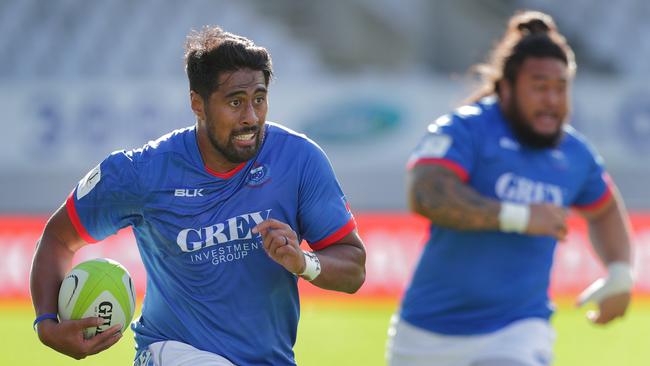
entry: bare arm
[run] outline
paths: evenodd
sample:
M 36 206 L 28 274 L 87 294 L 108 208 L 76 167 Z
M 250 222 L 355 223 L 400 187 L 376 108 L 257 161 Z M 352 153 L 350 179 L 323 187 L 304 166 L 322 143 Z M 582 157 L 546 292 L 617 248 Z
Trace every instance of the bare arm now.
M 75 252 L 85 244 L 75 231 L 69 219 L 64 205 L 59 208 L 49 220 L 37 245 L 32 265 L 30 279 L 30 287 L 34 308 L 37 315 L 48 313 L 57 313 L 57 306 L 58 290 L 65 274 L 69 268 Z
M 409 203 L 411 210 L 429 219 L 433 224 L 443 227 L 459 230 L 475 231 L 484 230 L 502 230 L 499 215 L 503 205 L 500 201 L 483 196 L 466 184 L 452 171 L 445 167 L 437 165 L 417 165 L 411 171 L 408 178 Z M 525 228 L 521 234 L 550 236 L 562 241 L 567 235 L 566 217 L 567 213 L 564 208 L 548 203 L 533 203 L 528 205 L 529 217 Z
M 33 260 L 30 277 L 30 289 L 36 316 L 48 313 L 58 313 L 58 293 L 62 280 L 70 266 L 74 253 L 80 248 L 86 244 L 79 236 L 73 226 L 63 204 L 54 214 L 48 222 L 37 246 Z M 77 359 L 85 358 L 86 356 L 100 352 L 116 343 L 120 338 L 119 327 L 114 327 L 103 333 L 89 340 L 84 340 L 82 330 L 86 328 L 103 324 L 103 319 L 94 317 L 73 321 L 63 321 L 59 323 L 50 319 L 41 321 L 37 326 L 38 336 L 42 343 L 62 353 Z
M 311 282 L 321 288 L 349 293 L 354 293 L 360 288 L 365 279 L 365 248 L 355 229 L 343 238 L 327 247 L 315 252 L 320 262 L 321 270 L 320 275 Z M 287 224 L 274 219 L 268 219 L 259 224 L 253 229 L 253 233 L 261 233 L 265 250 L 270 257 L 292 273 L 303 273 L 306 267 L 305 258 L 296 234 Z
M 337 242 L 321 250 L 315 252 L 319 258 L 322 268 L 321 274 L 311 283 L 321 288 L 349 293 L 353 293 L 357 291 L 365 281 L 365 265 L 366 255 L 364 246 L 355 228 L 355 230 Z
M 596 212 L 590 213 L 583 212 L 588 224 L 591 243 L 602 262 L 606 265 L 613 262 L 623 262 L 630 263 L 631 259 L 630 231 L 627 213 L 620 195 L 614 187 L 612 199 L 607 205 Z
M 434 165 L 417 165 L 410 172 L 408 176 L 408 191 L 409 205 L 411 210 L 429 219 L 435 225 L 458 230 L 499 230 L 499 223 L 498 216 L 501 204 L 496 200 L 482 196 L 466 184 L 451 170 L 442 166 Z
M 624 315 L 631 300 L 631 289 L 633 285 L 633 279 L 630 266 L 631 258 L 630 232 L 627 214 L 622 200 L 616 188 L 612 186 L 613 196 L 610 202 L 596 212 L 582 212 L 588 222 L 590 236 L 593 247 L 601 260 L 608 268 L 608 273 L 607 277 L 597 280 L 580 294 L 578 304 L 582 305 L 588 302 L 597 302 L 599 311 L 589 311 L 586 316 L 596 324 L 604 325 L 615 319 Z

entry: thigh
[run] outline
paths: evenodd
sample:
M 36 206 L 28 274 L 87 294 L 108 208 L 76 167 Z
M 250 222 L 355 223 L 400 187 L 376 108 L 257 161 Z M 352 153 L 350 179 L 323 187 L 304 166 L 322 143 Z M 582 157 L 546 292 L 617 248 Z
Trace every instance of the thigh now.
M 225 358 L 213 353 L 199 350 L 185 343 L 174 341 L 163 341 L 151 344 L 146 350 L 138 351 L 134 364 L 136 366 L 180 366 L 184 365 L 203 366 L 235 366 Z

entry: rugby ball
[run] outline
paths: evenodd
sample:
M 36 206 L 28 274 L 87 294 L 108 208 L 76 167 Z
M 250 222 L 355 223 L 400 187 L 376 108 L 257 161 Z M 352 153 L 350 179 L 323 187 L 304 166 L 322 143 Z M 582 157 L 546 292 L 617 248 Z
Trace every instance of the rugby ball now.
M 78 264 L 65 276 L 60 288 L 58 299 L 58 311 L 60 320 L 67 320 L 72 319 L 76 320 L 89 317 L 100 317 L 104 319 L 104 323 L 98 326 L 84 329 L 84 337 L 88 339 L 100 333 L 117 324 L 122 324 L 122 333 L 128 328 L 135 312 L 135 291 L 132 280 L 126 268 L 116 261 L 104 258 L 86 261 Z

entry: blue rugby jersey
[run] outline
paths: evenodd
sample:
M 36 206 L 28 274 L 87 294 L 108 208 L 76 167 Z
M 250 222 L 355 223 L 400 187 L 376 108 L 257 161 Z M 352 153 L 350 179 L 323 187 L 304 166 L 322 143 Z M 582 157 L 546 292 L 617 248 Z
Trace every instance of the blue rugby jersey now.
M 356 225 L 326 155 L 312 140 L 276 124 L 267 122 L 265 138 L 256 157 L 225 174 L 215 173 L 204 165 L 198 148 L 195 127 L 174 131 L 136 150 L 115 152 L 83 178 L 66 202 L 67 210 L 79 234 L 88 242 L 99 241 L 127 226 L 132 226 L 140 254 L 147 273 L 147 289 L 141 317 L 132 323 L 138 350 L 158 341 L 176 340 L 225 357 L 237 365 L 295 365 L 293 350 L 299 315 L 297 277 L 272 260 L 264 251 L 261 236 L 250 233 L 253 227 L 269 217 L 286 223 L 315 250 L 322 249 L 350 233 Z
M 553 311 L 547 292 L 556 241 L 551 237 L 531 236 L 495 231 L 460 231 L 431 225 L 429 238 L 401 304 L 400 316 L 406 321 L 418 327 L 434 332 L 452 335 L 480 334 L 495 331 L 516 320 L 532 317 L 548 319 Z M 450 168 L 465 182 L 483 196 L 505 201 L 524 203 L 550 202 L 563 207 L 590 209 L 599 207 L 610 199 L 611 193 L 601 160 L 581 135 L 568 125 L 564 127 L 564 137 L 557 148 L 532 149 L 518 142 L 494 99 L 487 98 L 476 104 L 462 107 L 452 114 L 441 117 L 428 127 L 428 131 L 414 151 L 409 161 L 409 167 L 421 164 L 439 164 Z

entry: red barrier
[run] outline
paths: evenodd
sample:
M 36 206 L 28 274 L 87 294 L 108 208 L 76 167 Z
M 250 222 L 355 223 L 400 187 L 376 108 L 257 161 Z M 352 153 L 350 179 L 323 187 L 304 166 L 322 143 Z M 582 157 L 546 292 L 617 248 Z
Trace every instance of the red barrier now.
M 367 281 L 356 296 L 396 298 L 400 296 L 409 279 L 422 247 L 426 239 L 427 223 L 424 219 L 405 213 L 358 213 L 356 217 L 360 234 L 367 246 Z M 24 299 L 29 297 L 29 270 L 34 249 L 45 223 L 45 217 L 28 217 L 0 216 L 0 287 L 0 299 Z M 567 241 L 559 244 L 556 252 L 551 291 L 555 294 L 575 294 L 604 273 L 590 246 L 584 221 L 573 216 L 570 220 L 571 229 Z M 131 230 L 126 229 L 100 243 L 86 246 L 75 256 L 75 262 L 100 257 L 113 258 L 127 267 L 136 283 L 137 293 L 144 294 L 145 275 Z M 650 241 L 650 213 L 631 215 L 637 279 L 635 290 L 638 294 L 650 295 Z M 318 289 L 304 281 L 300 281 L 301 294 L 305 296 L 318 296 L 332 293 Z

